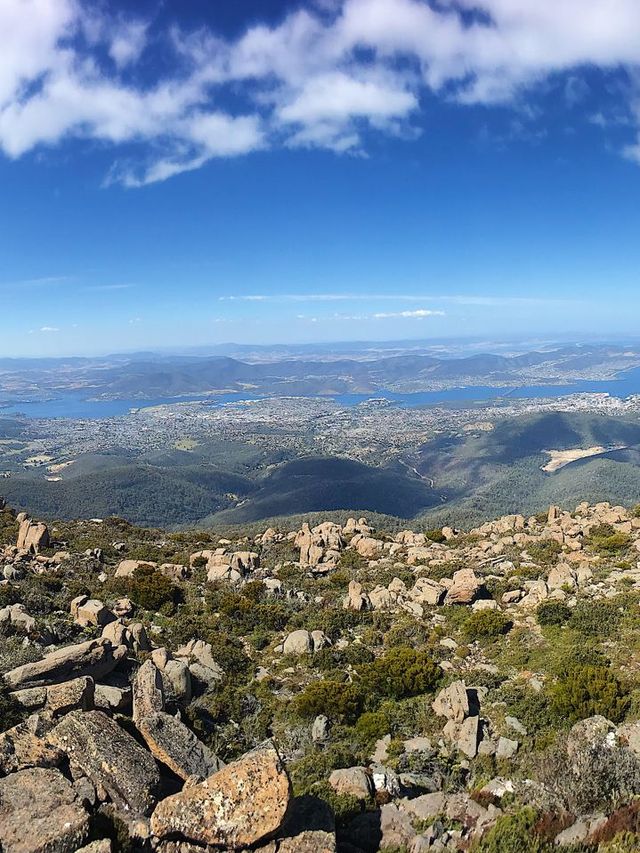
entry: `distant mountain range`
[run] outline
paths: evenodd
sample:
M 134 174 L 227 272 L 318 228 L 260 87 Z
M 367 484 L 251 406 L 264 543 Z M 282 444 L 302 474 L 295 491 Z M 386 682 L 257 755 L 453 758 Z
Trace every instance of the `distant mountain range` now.
M 471 355 L 454 357 L 413 352 L 373 358 L 361 357 L 290 358 L 244 361 L 224 355 L 206 356 L 164 356 L 142 353 L 94 359 L 81 358 L 24 360 L 0 359 L 0 400 L 21 400 L 75 394 L 91 397 L 144 399 L 232 391 L 241 391 L 264 395 L 306 396 L 351 393 L 374 394 L 383 390 L 414 391 L 453 386 L 457 384 L 508 385 L 565 382 L 582 378 L 609 378 L 623 371 L 640 365 L 640 350 L 615 344 L 574 344 L 556 348 L 509 355 L 475 353 Z

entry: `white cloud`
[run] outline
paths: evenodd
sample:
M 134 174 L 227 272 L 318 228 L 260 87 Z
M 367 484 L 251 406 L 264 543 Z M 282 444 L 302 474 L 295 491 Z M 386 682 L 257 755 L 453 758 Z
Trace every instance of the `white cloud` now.
M 440 310 L 420 309 L 408 310 L 397 312 L 379 312 L 372 315 L 374 319 L 422 319 L 434 316 L 445 316 L 445 312 Z
M 57 327 L 49 326 L 43 326 L 38 330 L 42 333 L 56 333 L 60 331 L 61 330 Z
M 218 297 L 219 301 L 234 301 L 253 302 L 268 301 L 271 297 L 265 294 L 257 294 L 253 295 L 249 294 L 250 295 L 225 295 Z
M 640 2 L 633 0 L 444 0 L 436 6 L 424 0 L 337 0 L 290 13 L 278 26 L 253 25 L 237 40 L 227 40 L 209 29 L 186 33 L 178 28 L 151 36 L 148 19 L 108 15 L 83 0 L 2 0 L 0 7 L 0 150 L 14 159 L 41 145 L 55 145 L 70 137 L 98 140 L 114 147 L 116 161 L 106 183 L 118 181 L 128 186 L 141 186 L 201 167 L 213 157 L 231 157 L 278 145 L 317 147 L 363 153 L 368 132 L 400 135 L 408 139 L 420 132 L 412 123 L 418 117 L 422 95 L 429 93 L 464 103 L 521 103 L 528 90 L 559 73 L 570 74 L 562 91 L 576 109 L 588 93 L 581 75 L 583 67 L 629 71 L 628 112 L 640 127 L 638 68 L 640 64 Z M 139 159 L 122 163 L 119 148 L 124 144 L 141 148 Z M 152 50 L 162 57 L 155 80 L 147 81 Z M 625 149 L 625 155 L 638 160 L 640 142 Z M 136 74 L 140 61 L 145 60 L 145 74 Z
M 135 285 L 128 283 L 118 283 L 114 284 L 94 285 L 83 288 L 84 290 L 92 292 L 105 292 L 123 290 L 132 288 Z
M 113 35 L 109 49 L 109 54 L 117 66 L 121 68 L 137 61 L 143 53 L 147 39 L 147 23 L 139 21 L 134 21 L 118 26 Z
M 562 299 L 542 296 L 538 297 L 497 296 L 481 294 L 472 294 L 410 293 L 347 292 L 341 293 L 317 293 L 222 295 L 218 297 L 218 301 L 241 302 L 301 303 L 330 302 L 397 302 L 422 302 L 427 301 L 489 308 L 501 306 L 566 305 L 576 304 L 574 300 Z

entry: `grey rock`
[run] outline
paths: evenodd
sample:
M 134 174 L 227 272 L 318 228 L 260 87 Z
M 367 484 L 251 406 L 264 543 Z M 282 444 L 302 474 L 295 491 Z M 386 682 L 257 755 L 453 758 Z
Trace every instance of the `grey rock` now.
M 177 775 L 185 780 L 193 777 L 200 782 L 220 769 L 225 765 L 206 745 L 202 743 L 190 729 L 177 718 L 162 712 L 158 712 L 137 721 L 137 727 L 155 758 L 168 767 Z
M 496 749 L 496 757 L 499 759 L 510 759 L 514 757 L 518 750 L 519 746 L 519 742 L 505 737 L 500 737 Z
M 326 742 L 329 738 L 329 733 L 330 727 L 328 718 L 324 715 L 318 715 L 314 720 L 311 732 L 312 740 L 316 743 Z
M 334 770 L 330 775 L 328 781 L 330 786 L 339 794 L 349 794 L 363 800 L 370 798 L 373 794 L 373 786 L 371 777 L 365 767 L 354 767 Z
M 116 806 L 142 814 L 148 814 L 156 802 L 160 779 L 158 769 L 152 756 L 145 750 L 113 720 L 100 711 L 79 712 L 75 711 L 67 715 L 50 733 L 51 741 L 65 751 L 69 757 L 97 787 L 105 791 Z
M 0 780 L 0 849 L 5 853 L 73 853 L 83 842 L 89 833 L 89 815 L 78 800 L 71 784 L 55 769 L 34 768 L 19 771 Z
M 165 704 L 162 678 L 157 668 L 151 660 L 146 660 L 137 671 L 132 684 L 133 694 L 133 718 L 136 723 L 158 712 L 164 711 Z

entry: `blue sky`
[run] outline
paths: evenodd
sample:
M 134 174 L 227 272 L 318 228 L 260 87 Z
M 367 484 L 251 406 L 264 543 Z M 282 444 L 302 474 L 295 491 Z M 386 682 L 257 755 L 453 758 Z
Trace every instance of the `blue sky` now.
M 3 0 L 0 9 L 0 245 L 1 355 L 73 354 L 205 344 L 400 339 L 466 335 L 637 334 L 640 257 L 640 4 L 635 0 L 462 0 L 429 5 L 425 0 L 328 0 L 317 2 L 114 2 L 83 4 L 74 0 Z

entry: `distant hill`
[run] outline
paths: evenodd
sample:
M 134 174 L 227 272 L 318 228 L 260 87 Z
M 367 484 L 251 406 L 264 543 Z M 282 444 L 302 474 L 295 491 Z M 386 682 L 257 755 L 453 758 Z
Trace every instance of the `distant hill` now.
M 215 519 L 216 523 L 238 524 L 276 516 L 338 510 L 369 511 L 408 518 L 413 516 L 421 510 L 439 503 L 438 494 L 431 489 L 426 482 L 408 472 L 406 468 L 381 468 L 346 459 L 330 457 L 317 457 L 297 460 L 283 464 L 259 480 L 256 489 L 240 507 L 221 512 Z
M 250 491 L 251 481 L 239 475 L 200 466 L 187 466 L 163 469 L 134 462 L 127 465 L 106 465 L 99 469 L 78 474 L 71 478 L 51 483 L 34 477 L 11 478 L 0 483 L 0 491 L 16 507 L 30 510 L 45 518 L 87 518 L 117 515 L 148 525 L 186 524 L 225 508 Z
M 512 418 L 498 423 L 492 431 L 445 437 L 422 447 L 413 461 L 419 473 L 433 478 L 435 487 L 447 495 L 447 503 L 436 511 L 424 514 L 425 523 L 476 523 L 489 514 L 534 513 L 554 502 L 570 507 L 582 500 L 609 500 L 619 503 L 632 503 L 640 501 L 640 422 L 616 417 L 577 413 L 550 412 Z M 596 446 L 608 447 L 619 444 L 626 448 L 594 457 L 577 460 L 552 473 L 540 469 L 550 458 L 543 451 L 556 450 L 585 449 Z
M 577 344 L 511 355 L 480 353 L 459 357 L 412 352 L 384 356 L 379 352 L 355 357 L 351 349 L 345 348 L 340 357 L 286 357 L 285 352 L 275 349 L 271 359 L 241 360 L 225 355 L 164 355 L 145 353 L 90 359 L 0 359 L 0 398 L 17 400 L 76 394 L 101 397 L 150 399 L 227 390 L 242 391 L 249 387 L 259 395 L 325 395 L 345 393 L 373 393 L 385 390 L 426 389 L 436 384 L 450 387 L 458 382 L 469 385 L 507 385 L 570 381 L 591 370 L 595 376 L 610 376 L 640 365 L 640 350 L 618 345 Z

